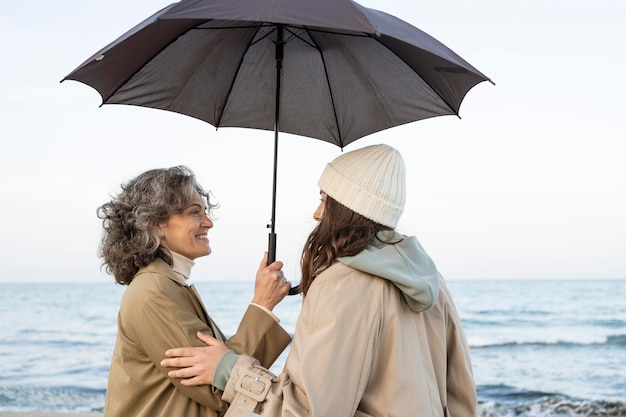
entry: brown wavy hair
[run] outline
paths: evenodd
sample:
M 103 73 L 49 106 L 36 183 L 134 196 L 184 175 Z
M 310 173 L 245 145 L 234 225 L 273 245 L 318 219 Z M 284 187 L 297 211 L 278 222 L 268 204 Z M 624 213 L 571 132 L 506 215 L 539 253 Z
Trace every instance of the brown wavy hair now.
M 148 170 L 121 186 L 121 193 L 97 209 L 97 215 L 102 221 L 103 231 L 98 255 L 104 260 L 102 266 L 106 266 L 106 272 L 114 276 L 117 283 L 124 285 L 130 284 L 138 270 L 159 258 L 171 265 L 172 259 L 169 251 L 160 246 L 160 239 L 152 226 L 165 221 L 172 215 L 181 213 L 191 200 L 194 192 L 198 193 L 205 203 L 208 210 L 208 216 L 212 218 L 212 210 L 218 206 L 210 202 L 209 195 L 197 182 L 192 171 L 184 165 L 170 168 Z
M 324 270 L 332 265 L 338 257 L 356 255 L 363 251 L 371 240 L 379 231 L 388 231 L 393 229 L 375 222 L 355 212 L 328 196 L 327 195 L 322 218 L 318 224 L 308 237 L 302 252 L 301 261 L 301 270 L 302 276 L 300 284 L 300 290 L 305 295 L 316 276 Z

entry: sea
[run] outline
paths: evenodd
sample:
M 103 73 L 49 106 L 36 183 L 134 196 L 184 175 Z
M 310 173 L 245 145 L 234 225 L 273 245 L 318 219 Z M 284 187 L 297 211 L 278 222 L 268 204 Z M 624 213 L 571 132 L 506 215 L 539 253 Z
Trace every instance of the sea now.
M 463 322 L 470 347 L 481 417 L 528 416 L 626 416 L 626 280 L 450 280 L 448 284 Z M 124 287 L 112 283 L 0 283 L 0 411 L 83 412 L 103 412 L 109 365 L 116 335 L 116 314 Z M 232 334 L 252 297 L 254 282 L 195 282 L 210 314 L 226 334 Z M 275 310 L 286 330 L 293 334 L 302 300 L 300 296 L 289 296 Z M 287 349 L 271 369 L 279 373 L 286 359 Z

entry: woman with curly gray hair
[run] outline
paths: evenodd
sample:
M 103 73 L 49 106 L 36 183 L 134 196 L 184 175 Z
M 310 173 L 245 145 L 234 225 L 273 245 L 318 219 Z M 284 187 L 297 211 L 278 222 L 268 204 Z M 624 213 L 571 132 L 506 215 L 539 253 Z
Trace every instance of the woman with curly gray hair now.
M 103 232 L 100 250 L 107 272 L 113 275 L 117 283 L 128 286 L 122 298 L 118 318 L 118 334 L 111 364 L 105 402 L 105 416 L 146 417 L 181 415 L 188 417 L 217 416 L 225 412 L 227 405 L 221 398 L 222 393 L 216 388 L 182 386 L 178 380 L 168 378 L 167 370 L 160 365 L 164 352 L 173 346 L 201 344 L 196 337 L 198 332 L 207 333 L 224 342 L 235 351 L 252 355 L 269 367 L 289 343 L 290 338 L 271 311 L 286 295 L 291 285 L 283 277 L 281 261 L 268 265 L 266 253 L 257 272 L 253 299 L 236 333 L 228 340 L 209 316 L 195 288 L 188 282 L 195 259 L 212 253 L 207 233 L 213 226 L 212 210 L 216 208 L 189 168 L 180 166 L 174 168 L 149 170 L 122 185 L 121 193 L 98 208 L 98 216 L 103 222 Z

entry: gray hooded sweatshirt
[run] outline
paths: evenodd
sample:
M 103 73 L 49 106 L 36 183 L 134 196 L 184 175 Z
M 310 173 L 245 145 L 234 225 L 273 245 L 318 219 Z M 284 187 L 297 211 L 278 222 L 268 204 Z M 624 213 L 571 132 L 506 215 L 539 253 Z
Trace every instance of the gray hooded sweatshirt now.
M 339 262 L 358 270 L 389 280 L 402 292 L 408 304 L 413 311 L 420 312 L 430 309 L 436 303 L 438 294 L 438 272 L 436 266 L 415 237 L 406 237 L 394 231 L 384 231 L 378 233 L 376 237 L 372 239 L 366 249 L 354 256 L 337 258 Z

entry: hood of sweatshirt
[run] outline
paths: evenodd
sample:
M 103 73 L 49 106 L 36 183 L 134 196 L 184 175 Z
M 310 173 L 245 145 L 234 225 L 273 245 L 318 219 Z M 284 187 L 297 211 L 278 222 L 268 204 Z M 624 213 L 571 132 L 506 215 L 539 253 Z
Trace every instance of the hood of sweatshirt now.
M 435 265 L 416 238 L 404 236 L 394 231 L 382 231 L 377 234 L 362 252 L 354 256 L 337 258 L 338 261 L 357 270 L 377 276 L 390 281 L 402 292 L 408 304 L 413 311 L 419 312 L 428 310 L 436 303 L 439 289 L 438 282 L 439 274 Z M 399 242 L 394 244 L 384 243 L 385 242 Z

